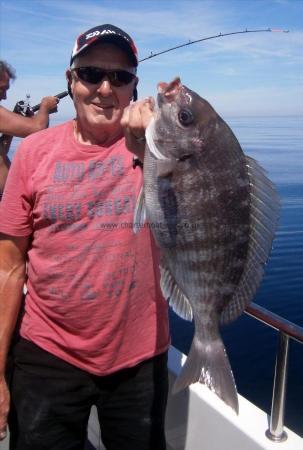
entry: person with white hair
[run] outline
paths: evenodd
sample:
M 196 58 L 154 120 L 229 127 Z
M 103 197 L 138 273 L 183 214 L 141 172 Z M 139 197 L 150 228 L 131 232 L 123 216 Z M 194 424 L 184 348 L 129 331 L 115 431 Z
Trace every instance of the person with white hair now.
M 29 117 L 23 116 L 11 111 L 0 105 L 0 133 L 2 134 L 0 137 L 0 200 L 3 191 L 10 165 L 10 161 L 7 155 L 12 139 L 14 136 L 23 138 L 35 132 L 48 127 L 49 121 L 49 114 L 56 111 L 58 100 L 56 97 L 49 96 L 42 99 L 40 108 L 36 114 Z M 15 71 L 7 62 L 0 60 L 0 101 L 7 99 L 7 92 L 10 87 L 10 80 L 14 80 L 16 78 Z

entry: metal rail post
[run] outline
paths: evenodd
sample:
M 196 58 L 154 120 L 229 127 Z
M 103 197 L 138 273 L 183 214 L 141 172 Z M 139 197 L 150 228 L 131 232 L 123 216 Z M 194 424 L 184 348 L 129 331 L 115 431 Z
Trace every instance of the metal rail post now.
M 282 332 L 280 332 L 279 337 L 276 361 L 274 383 L 272 401 L 271 413 L 269 429 L 266 432 L 266 436 L 271 440 L 277 442 L 284 442 L 287 438 L 287 433 L 283 430 L 284 422 L 285 401 L 287 372 L 289 347 L 289 336 Z

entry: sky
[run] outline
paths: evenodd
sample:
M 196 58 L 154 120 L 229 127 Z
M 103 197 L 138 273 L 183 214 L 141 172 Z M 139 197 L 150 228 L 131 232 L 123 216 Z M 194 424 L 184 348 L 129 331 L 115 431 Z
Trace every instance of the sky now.
M 221 33 L 271 28 L 289 30 L 289 33 L 276 32 L 249 33 L 223 37 L 191 45 L 142 62 L 139 67 L 139 98 L 156 95 L 158 81 L 170 81 L 178 75 L 184 84 L 209 101 L 219 114 L 225 118 L 229 116 L 280 115 L 303 115 L 303 0 L 129 0 L 0 0 L 0 58 L 5 60 L 16 69 L 17 78 L 12 84 L 8 94 L 8 100 L 0 104 L 12 109 L 17 101 L 23 99 L 29 92 L 32 105 L 38 103 L 43 96 L 56 94 L 66 89 L 65 72 L 75 40 L 79 34 L 99 24 L 110 23 L 121 27 L 133 37 L 139 52 L 139 59 L 174 46 Z M 74 116 L 73 102 L 67 97 L 60 102 L 56 120 L 63 120 Z

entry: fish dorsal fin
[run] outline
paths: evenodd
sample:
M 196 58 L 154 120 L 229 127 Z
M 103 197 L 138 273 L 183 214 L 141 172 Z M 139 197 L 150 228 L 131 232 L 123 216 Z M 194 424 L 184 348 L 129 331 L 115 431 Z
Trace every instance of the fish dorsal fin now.
M 248 305 L 254 296 L 261 282 L 264 272 L 263 268 L 268 259 L 277 225 L 278 219 L 278 213 L 280 204 L 278 195 L 272 182 L 268 179 L 264 170 L 254 159 L 246 156 L 246 164 L 251 187 L 250 198 L 251 211 L 250 216 L 249 246 L 247 260 L 238 286 L 231 300 L 222 311 L 221 316 L 221 323 L 226 324 L 236 319 Z
M 161 275 L 160 284 L 163 295 L 170 305 L 175 312 L 182 318 L 189 321 L 193 320 L 193 315 L 192 308 L 190 304 L 188 299 L 181 290 L 175 281 L 169 269 L 161 265 L 160 266 L 160 273 Z
M 142 186 L 139 193 L 136 204 L 134 214 L 133 227 L 133 231 L 136 235 L 143 226 L 145 222 L 146 218 L 146 216 L 145 199 L 143 186 Z

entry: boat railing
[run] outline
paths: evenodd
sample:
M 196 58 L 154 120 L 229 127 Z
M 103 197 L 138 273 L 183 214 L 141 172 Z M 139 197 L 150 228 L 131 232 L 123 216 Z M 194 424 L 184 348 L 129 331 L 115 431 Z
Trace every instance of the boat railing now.
M 287 320 L 255 303 L 251 303 L 245 310 L 246 314 L 254 318 L 278 331 L 278 340 L 273 388 L 271 411 L 269 425 L 266 435 L 269 439 L 275 442 L 281 442 L 287 440 L 287 434 L 284 429 L 284 419 L 286 392 L 286 385 L 288 366 L 289 344 L 289 338 L 303 344 L 303 328 Z

